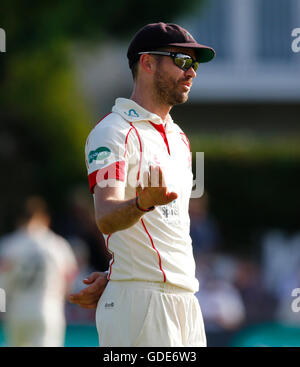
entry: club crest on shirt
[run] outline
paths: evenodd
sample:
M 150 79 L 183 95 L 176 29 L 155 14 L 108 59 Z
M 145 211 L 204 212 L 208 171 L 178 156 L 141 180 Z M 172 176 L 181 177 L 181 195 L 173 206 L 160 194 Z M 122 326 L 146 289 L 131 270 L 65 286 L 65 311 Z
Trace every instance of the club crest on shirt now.
M 100 161 L 105 159 L 109 157 L 111 153 L 111 151 L 109 148 L 105 147 L 100 147 L 95 150 L 90 151 L 88 156 L 89 162 L 90 163 L 91 163 L 95 160 L 100 160 Z
M 134 109 L 130 109 L 127 114 L 127 112 L 124 112 L 127 116 L 132 117 L 139 117 L 139 115 Z

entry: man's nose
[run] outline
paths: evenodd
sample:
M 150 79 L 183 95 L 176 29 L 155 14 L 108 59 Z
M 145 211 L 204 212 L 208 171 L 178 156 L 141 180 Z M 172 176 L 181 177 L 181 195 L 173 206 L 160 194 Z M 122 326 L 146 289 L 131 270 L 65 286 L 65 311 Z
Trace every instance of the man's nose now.
M 192 68 L 194 67 L 190 67 L 186 72 L 186 75 L 190 77 L 191 78 L 195 78 L 197 74 L 196 73 L 194 69 Z

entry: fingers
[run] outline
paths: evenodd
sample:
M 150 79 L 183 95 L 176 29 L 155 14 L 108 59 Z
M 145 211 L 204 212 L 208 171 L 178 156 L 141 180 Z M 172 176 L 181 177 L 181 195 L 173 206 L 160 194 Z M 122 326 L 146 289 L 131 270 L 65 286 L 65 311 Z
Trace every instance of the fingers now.
M 97 307 L 98 299 L 89 299 L 88 301 L 85 299 L 81 299 L 80 297 L 76 296 L 70 295 L 68 299 L 70 303 L 75 304 L 83 308 L 87 308 L 92 309 Z
M 165 181 L 165 177 L 161 168 L 160 166 L 159 169 L 159 183 L 160 187 L 165 187 L 167 186 Z
M 71 303 L 75 304 L 80 302 L 80 298 L 79 294 L 72 294 L 68 296 L 68 301 Z
M 153 168 L 151 165 L 149 168 L 149 172 L 147 172 L 147 187 L 151 187 L 152 185 L 152 174 Z
M 142 207 L 146 208 L 157 205 L 164 205 L 169 203 L 178 198 L 177 193 L 173 192 L 168 192 L 168 190 L 163 169 L 159 166 L 149 165 L 149 171 L 145 171 L 142 176 L 143 180 L 144 188 L 141 188 L 141 183 L 137 188 L 137 194 L 139 198 L 139 202 Z M 146 183 L 147 180 L 148 186 Z
M 106 278 L 106 273 L 102 272 L 94 272 L 92 273 L 82 281 L 86 284 L 90 284 L 94 282 L 95 280 L 101 276 Z
M 148 180 L 148 187 L 162 187 L 162 183 L 164 182 L 163 175 L 164 177 L 162 170 L 160 166 L 151 166 L 149 167 Z
M 140 182 L 137 186 L 137 192 L 140 193 L 144 188 L 151 187 L 166 187 L 166 184 L 164 175 L 161 167 L 160 166 L 156 166 L 150 165 L 149 170 L 145 171 L 142 173 Z
M 106 277 L 106 273 L 102 272 L 95 272 L 85 279 L 84 282 L 90 285 L 79 292 L 78 293 L 70 294 L 68 298 L 69 302 L 85 308 L 95 308 L 105 288 L 108 281 Z
M 92 284 L 88 287 L 83 290 L 82 292 L 89 294 L 97 294 L 102 293 L 106 285 L 107 281 L 103 279 L 99 279 L 101 280 L 96 280 L 98 281 Z
M 80 307 L 88 309 L 93 309 L 97 308 L 97 304 L 99 303 L 93 303 L 95 304 L 87 305 L 78 304 Z
M 99 294 L 100 293 L 94 294 L 96 293 L 90 294 L 92 293 L 85 291 L 87 290 L 83 290 L 78 293 L 69 295 L 69 297 L 68 298 L 71 303 L 78 303 L 89 304 L 94 302 L 94 301 L 99 299 L 100 295 L 102 292 Z
M 85 289 L 81 291 L 78 293 L 69 295 L 68 300 L 70 303 L 79 305 L 80 307 L 93 305 L 97 303 L 100 297 L 103 292 L 104 288 L 102 290 L 98 289 L 98 291 L 96 292 L 91 293 L 89 290 Z
M 144 171 L 142 175 L 142 183 L 143 189 L 150 186 L 150 171 Z

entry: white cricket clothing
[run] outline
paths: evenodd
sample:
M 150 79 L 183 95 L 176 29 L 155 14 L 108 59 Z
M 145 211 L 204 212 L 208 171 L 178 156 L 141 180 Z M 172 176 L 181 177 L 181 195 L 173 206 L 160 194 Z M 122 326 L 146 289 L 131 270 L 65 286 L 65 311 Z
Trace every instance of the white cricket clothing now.
M 99 343 L 100 347 L 206 347 L 206 339 L 202 315 L 198 301 L 194 294 L 182 288 L 171 286 L 165 283 L 157 283 L 133 281 L 109 281 L 98 303 L 96 314 L 96 321 L 99 338 Z
M 193 179 L 191 167 L 191 157 L 188 139 L 178 125 L 174 123 L 169 114 L 165 129 L 162 120 L 158 115 L 149 112 L 130 99 L 118 98 L 110 113 L 96 125 L 89 135 L 86 145 L 86 162 L 88 171 L 91 193 L 96 184 L 122 182 L 125 186 L 125 200 L 134 198 L 136 194 L 136 183 L 142 179 L 144 172 L 148 171 L 150 165 L 160 165 L 164 173 L 168 189 L 177 193 L 179 197 L 168 205 L 158 206 L 152 211 L 145 214 L 138 223 L 127 229 L 119 231 L 109 235 L 104 235 L 108 249 L 112 254 L 109 279 L 114 280 L 128 280 L 162 282 L 182 288 L 192 292 L 198 291 L 199 284 L 195 276 L 195 264 L 189 232 L 190 222 L 188 211 Z
M 66 291 L 77 270 L 77 263 L 71 247 L 67 241 L 44 226 L 35 231 L 31 230 L 21 229 L 5 237 L 1 242 L 1 252 L 0 256 L 3 267 L 0 277 L 0 286 L 6 290 L 7 300 L 7 310 L 5 317 L 6 329 L 13 346 L 64 346 L 65 322 L 64 310 Z

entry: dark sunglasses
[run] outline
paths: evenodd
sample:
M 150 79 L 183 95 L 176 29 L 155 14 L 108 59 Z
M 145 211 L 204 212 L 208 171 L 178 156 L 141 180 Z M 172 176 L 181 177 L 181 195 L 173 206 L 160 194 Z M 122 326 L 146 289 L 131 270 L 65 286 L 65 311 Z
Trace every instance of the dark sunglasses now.
M 195 60 L 190 56 L 185 54 L 175 52 L 157 51 L 151 51 L 147 52 L 141 52 L 137 53 L 140 55 L 145 54 L 152 54 L 157 55 L 170 56 L 173 60 L 174 64 L 184 71 L 186 71 L 191 67 L 193 67 L 194 71 L 198 71 L 197 70 L 199 66 L 199 62 Z

